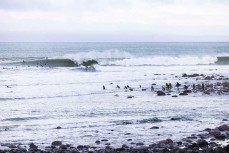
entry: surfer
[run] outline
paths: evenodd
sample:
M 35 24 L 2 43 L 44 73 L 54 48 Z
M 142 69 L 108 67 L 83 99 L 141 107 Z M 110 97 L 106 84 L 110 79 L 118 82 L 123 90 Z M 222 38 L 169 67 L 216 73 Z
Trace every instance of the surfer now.
M 103 90 L 105 90 L 106 89 L 104 85 L 103 86 Z
M 178 88 L 182 85 L 181 84 L 177 82 L 175 86 Z
M 120 87 L 121 86 L 117 85 L 117 88 L 120 89 Z
M 154 91 L 154 88 L 152 84 L 151 87 L 151 91 Z
M 203 82 L 202 85 L 202 90 L 205 90 L 205 86 Z
M 188 88 L 188 86 L 186 85 L 184 85 L 184 89 L 187 90 Z
M 197 89 L 196 88 L 196 84 L 195 86 L 194 82 L 192 88 L 193 86 L 193 90 Z

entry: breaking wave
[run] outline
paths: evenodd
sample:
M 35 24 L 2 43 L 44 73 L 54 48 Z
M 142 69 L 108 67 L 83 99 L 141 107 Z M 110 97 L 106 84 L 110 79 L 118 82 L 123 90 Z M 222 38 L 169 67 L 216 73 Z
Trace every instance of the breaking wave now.
M 229 54 L 213 55 L 200 55 L 202 56 L 190 55 L 171 56 L 155 55 L 141 56 L 133 55 L 128 52 L 121 51 L 117 50 L 110 50 L 102 52 L 95 51 L 85 52 L 81 52 L 74 54 L 67 54 L 63 56 L 47 58 L 42 60 L 24 61 L 23 64 L 33 66 L 38 66 L 61 67 L 75 67 L 80 65 L 84 62 L 90 60 L 95 60 L 101 66 L 142 66 L 147 65 L 158 66 L 163 65 L 161 66 L 178 65 L 229 65 Z

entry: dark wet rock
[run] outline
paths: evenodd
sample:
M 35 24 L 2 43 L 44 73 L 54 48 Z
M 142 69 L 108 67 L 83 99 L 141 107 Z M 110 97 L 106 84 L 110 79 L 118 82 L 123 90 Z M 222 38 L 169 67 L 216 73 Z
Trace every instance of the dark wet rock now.
M 222 149 L 227 152 L 228 153 L 229 153 L 229 144 Z
M 211 80 L 213 78 L 209 76 L 208 76 L 203 79 L 205 80 Z
M 61 129 L 61 127 L 59 126 L 57 126 L 56 129 Z
M 145 144 L 141 142 L 139 142 L 135 144 L 137 145 L 135 146 L 143 146 Z
M 221 121 L 228 121 L 228 119 L 224 119 Z
M 183 76 L 181 77 L 187 77 L 189 76 L 185 73 L 181 75 Z
M 121 147 L 123 148 L 117 148 L 116 151 L 120 152 L 125 151 L 125 148 Z
M 188 75 L 188 77 L 197 77 L 201 75 L 198 74 L 191 74 L 193 75 Z
M 178 117 L 174 117 L 170 119 L 174 121 L 176 120 L 180 120 L 182 119 Z
M 127 98 L 130 99 L 134 97 L 135 96 L 129 95 L 128 94 Z
M 61 145 L 60 148 L 64 150 L 66 150 L 68 148 L 67 145 Z
M 204 147 L 208 145 L 208 142 L 207 141 L 203 139 L 199 139 L 197 142 L 197 145 L 200 147 Z
M 215 135 L 215 138 L 218 140 L 225 140 L 226 136 L 223 134 L 218 134 L 220 135 Z
M 212 130 L 210 128 L 206 128 L 206 129 L 203 130 L 209 132 Z
M 8 147 L 11 148 L 16 148 L 18 147 L 14 144 L 9 144 Z
M 79 149 L 83 149 L 85 147 L 82 145 L 78 145 L 77 148 Z
M 30 143 L 29 146 L 30 148 L 37 149 L 39 147 L 34 144 L 35 143 Z
M 159 127 L 158 126 L 154 126 L 149 129 L 159 129 Z
M 210 95 L 210 92 L 206 91 L 204 91 L 204 94 Z
M 165 139 L 167 140 L 163 140 L 158 143 L 162 144 L 172 144 L 174 142 L 170 139 Z
M 166 94 L 162 91 L 157 91 L 157 95 L 160 96 L 165 96 Z
M 51 145 L 54 146 L 58 146 L 62 145 L 62 142 L 60 141 L 53 141 Z
M 132 139 L 127 139 L 127 141 L 132 141 Z
M 188 95 L 187 93 L 180 93 L 179 95 L 183 96 Z
M 217 128 L 221 131 L 227 131 L 225 130 L 229 131 L 229 126 L 227 125 L 222 125 Z
M 173 95 L 172 97 L 179 97 L 177 95 Z
M 100 144 L 100 141 L 98 140 L 94 142 L 97 144 Z
M 105 142 L 109 140 L 107 139 L 101 139 L 101 141 Z
M 184 90 L 183 93 L 189 94 L 187 93 L 192 93 L 192 91 L 190 90 Z
M 191 136 L 186 138 L 190 139 L 197 139 L 197 137 L 195 136 Z

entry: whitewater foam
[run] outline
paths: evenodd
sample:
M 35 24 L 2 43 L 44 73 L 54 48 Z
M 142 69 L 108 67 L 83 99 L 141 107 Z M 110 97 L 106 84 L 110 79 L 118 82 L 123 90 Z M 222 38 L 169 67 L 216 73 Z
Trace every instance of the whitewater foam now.
M 108 51 L 101 52 L 97 51 L 85 52 L 81 52 L 74 54 L 67 54 L 61 57 L 56 57 L 54 58 L 59 58 L 70 59 L 74 61 L 79 63 L 85 60 L 92 59 L 99 61 L 99 65 L 106 66 L 116 65 L 117 66 L 139 66 L 150 65 L 154 66 L 159 65 L 206 65 L 219 64 L 223 64 L 227 65 L 229 62 L 228 54 L 205 55 L 198 56 L 192 55 L 168 56 L 160 56 L 156 55 L 152 56 L 139 56 L 139 57 L 128 52 L 116 50 L 106 50 Z

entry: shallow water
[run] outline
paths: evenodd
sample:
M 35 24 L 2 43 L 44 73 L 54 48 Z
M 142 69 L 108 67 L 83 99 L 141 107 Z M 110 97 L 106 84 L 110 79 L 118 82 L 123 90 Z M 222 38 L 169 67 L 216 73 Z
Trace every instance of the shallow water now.
M 205 80 L 195 80 L 195 78 L 186 79 L 181 77 L 182 73 L 192 74 L 195 73 L 208 75 L 209 74 L 217 74 L 229 77 L 229 66 L 225 65 L 191 65 L 189 66 L 132 66 L 128 67 L 118 66 L 96 66 L 96 72 L 84 72 L 76 68 L 63 68 L 19 67 L 16 68 L 12 66 L 6 67 L 14 69 L 0 69 L 0 91 L 1 95 L 0 104 L 0 139 L 1 143 L 9 142 L 24 143 L 34 142 L 44 146 L 55 140 L 60 140 L 67 143 L 76 144 L 86 144 L 95 145 L 95 140 L 108 139 L 112 146 L 119 146 L 133 142 L 142 142 L 149 144 L 163 139 L 170 138 L 178 140 L 191 134 L 200 132 L 206 128 L 212 128 L 224 123 L 222 119 L 229 118 L 229 99 L 228 95 L 204 95 L 201 93 L 193 93 L 187 96 L 175 98 L 170 96 L 158 97 L 155 92 L 150 92 L 150 85 L 156 82 L 155 90 L 161 90 L 161 86 L 170 81 L 173 85 L 178 81 L 183 84 L 197 82 L 208 82 Z M 123 87 L 127 84 L 135 90 L 131 92 L 123 90 Z M 172 122 L 171 117 L 181 118 Z M 148 90 L 142 92 L 139 85 Z M 128 100 L 127 95 L 132 95 L 135 97 Z M 153 126 L 158 126 L 160 129 L 149 129 Z M 122 89 L 117 89 L 115 85 L 119 85 Z M 161 120 L 161 122 L 155 121 L 155 117 Z M 178 94 L 177 89 L 171 94 Z M 101 89 L 104 84 L 107 90 Z M 54 129 L 59 125 L 62 129 Z M 99 145 L 103 147 L 106 142 L 104 142 Z M 131 138 L 133 141 L 126 141 Z

